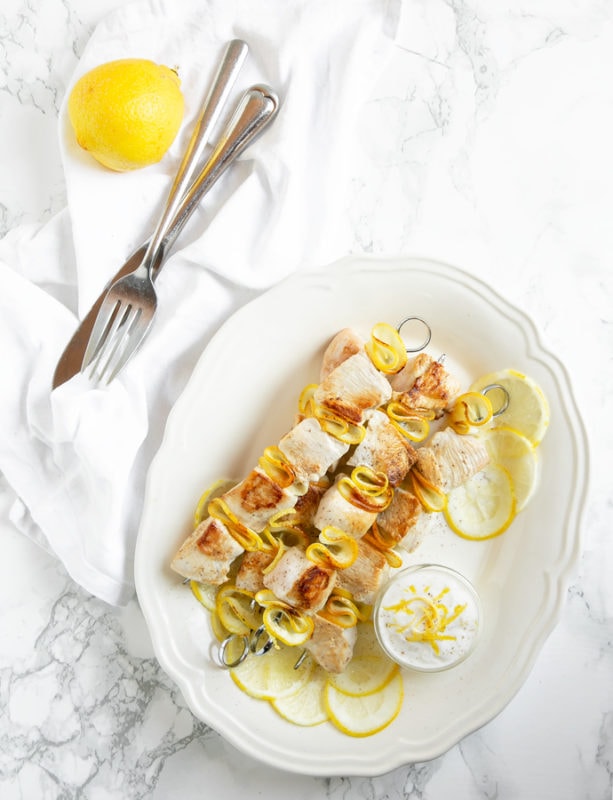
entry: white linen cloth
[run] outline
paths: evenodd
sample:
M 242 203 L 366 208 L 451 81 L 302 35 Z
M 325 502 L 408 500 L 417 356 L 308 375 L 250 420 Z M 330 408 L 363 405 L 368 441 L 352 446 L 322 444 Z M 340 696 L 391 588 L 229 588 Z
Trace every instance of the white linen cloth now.
M 77 146 L 63 105 L 60 113 L 59 134 L 67 192 L 67 208 L 44 226 L 20 226 L 0 241 L 0 329 L 4 377 L 0 403 L 0 466 L 5 488 L 14 493 L 12 517 L 19 529 L 59 556 L 74 580 L 109 604 L 125 604 L 133 594 L 133 559 L 147 468 L 161 440 L 166 417 L 212 333 L 238 306 L 297 269 L 328 262 L 347 253 L 352 242 L 341 217 L 355 151 L 357 115 L 393 44 L 386 34 L 387 3 L 380 0 L 151 0 L 129 5 L 113 13 L 98 25 L 80 60 L 73 80 L 98 64 L 121 57 L 143 57 L 178 68 L 186 101 L 185 122 L 169 153 L 158 165 L 126 174 L 108 172 Z M 159 306 L 155 324 L 143 348 L 120 377 L 107 388 L 95 388 L 80 374 L 51 393 L 51 381 L 56 362 L 77 326 L 110 277 L 152 229 L 225 43 L 235 36 L 247 40 L 251 50 L 233 99 L 252 83 L 266 82 L 280 94 L 281 108 L 278 118 L 205 199 L 184 231 L 157 282 Z

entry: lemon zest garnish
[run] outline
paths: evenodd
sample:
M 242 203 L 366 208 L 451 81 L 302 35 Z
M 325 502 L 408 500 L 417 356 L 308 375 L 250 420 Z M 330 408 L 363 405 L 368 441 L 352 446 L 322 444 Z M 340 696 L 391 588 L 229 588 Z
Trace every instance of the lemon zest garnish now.
M 309 383 L 301 392 L 298 403 L 299 414 L 304 417 L 314 417 L 319 423 L 322 430 L 345 444 L 354 445 L 362 441 L 366 432 L 364 426 L 353 423 L 336 414 L 331 410 L 317 403 L 314 398 L 314 394 L 319 385 Z
M 265 529 L 263 533 L 265 537 L 271 545 L 271 547 L 275 547 L 276 551 L 274 557 L 271 562 L 262 569 L 262 574 L 267 574 L 272 571 L 276 567 L 288 548 L 280 538 L 275 538 L 269 530 Z
M 362 491 L 372 497 L 378 497 L 387 493 L 389 489 L 389 481 L 385 473 L 376 471 L 369 467 L 364 465 L 359 465 L 354 468 L 351 474 L 351 478 L 354 484 Z
M 375 367 L 386 374 L 394 374 L 400 371 L 407 361 L 407 355 L 405 345 L 398 331 L 387 323 L 378 323 L 373 326 L 370 339 L 365 345 L 365 349 Z
M 298 404 L 298 408 L 299 414 L 306 417 L 310 417 L 314 416 L 314 401 L 313 396 L 319 385 L 315 383 L 311 383 L 304 387 L 299 397 Z
M 264 608 L 262 621 L 269 634 L 274 638 L 287 645 L 294 646 L 304 644 L 312 635 L 314 623 L 310 616 L 276 597 L 270 589 L 262 589 L 256 593 L 255 598 L 257 603 Z
M 383 472 L 378 472 L 363 464 L 354 468 L 350 476 L 344 476 L 338 481 L 337 488 L 343 498 L 358 508 L 374 513 L 379 513 L 389 506 L 393 497 L 393 490 L 390 486 L 387 476 Z
M 393 537 L 383 531 L 382 530 L 375 519 L 375 521 L 363 539 L 369 542 L 372 546 L 381 551 L 391 549 L 396 546 L 397 542 Z
M 383 533 L 375 521 L 362 540 L 367 543 L 382 554 L 391 568 L 399 568 L 402 564 L 402 558 L 393 549 L 397 543 L 395 540 L 390 538 Z
M 385 610 L 395 613 L 404 613 L 408 615 L 412 615 L 413 619 L 405 624 L 395 623 L 391 626 L 409 642 L 422 642 L 430 645 L 435 654 L 440 654 L 439 642 L 455 640 L 457 636 L 446 634 L 447 627 L 461 615 L 466 608 L 466 604 L 456 606 L 451 613 L 448 608 L 441 600 L 450 589 L 446 588 L 433 598 L 426 594 L 418 595 L 414 586 L 410 586 L 413 597 L 402 598 L 396 603 L 389 606 L 385 606 Z M 424 590 L 427 594 L 429 586 Z
M 313 543 L 308 546 L 305 554 L 308 559 L 317 565 L 335 569 L 346 569 L 354 563 L 358 555 L 358 545 L 355 539 L 343 530 L 333 526 L 326 526 L 319 535 L 319 541 Z
M 323 608 L 318 612 L 320 616 L 342 628 L 350 628 L 356 626 L 358 622 L 363 621 L 367 618 L 364 613 L 353 600 L 350 594 L 349 596 L 334 589 Z
M 492 418 L 493 414 L 492 403 L 484 394 L 477 392 L 467 392 L 457 398 L 449 414 L 449 423 L 456 433 L 464 435 L 470 433 L 471 427 L 480 427 L 488 423 Z
M 420 502 L 423 508 L 429 513 L 444 511 L 447 504 L 447 497 L 444 492 L 429 481 L 420 473 L 416 470 L 411 470 L 410 475 L 411 489 Z
M 266 544 L 259 534 L 249 528 L 239 521 L 234 513 L 230 510 L 225 501 L 221 498 L 217 497 L 211 501 L 208 508 L 210 516 L 218 520 L 226 527 L 233 538 L 247 551 L 265 550 L 270 549 L 270 545 Z
M 428 437 L 430 430 L 429 422 L 435 416 L 429 412 L 423 412 L 412 409 L 408 409 L 401 403 L 394 400 L 389 403 L 386 407 L 386 412 L 390 421 L 399 433 L 410 441 L 418 443 L 423 441 Z
M 259 465 L 268 477 L 281 488 L 286 488 L 292 485 L 296 478 L 295 472 L 285 456 L 278 446 L 268 446 L 258 460 Z
M 277 542 L 281 542 L 287 546 L 299 546 L 304 549 L 308 546 L 310 539 L 307 533 L 294 522 L 298 517 L 298 513 L 294 507 L 276 512 L 269 520 L 267 527 L 262 534 L 265 536 L 270 543 L 271 537 Z
M 342 442 L 350 445 L 359 444 L 364 438 L 366 432 L 365 427 L 348 421 L 320 405 L 313 403 L 313 416 L 319 423 L 323 431 Z
M 289 604 L 288 604 L 276 597 L 276 595 L 269 589 L 260 589 L 255 595 L 256 602 L 265 608 L 270 606 L 277 605 L 282 606 L 286 608 L 290 608 Z
M 403 402 L 403 394 L 397 394 L 388 404 L 386 408 L 391 407 L 395 415 L 400 419 L 406 417 L 407 419 L 418 418 L 431 422 L 436 419 L 436 411 L 430 408 L 415 407 Z

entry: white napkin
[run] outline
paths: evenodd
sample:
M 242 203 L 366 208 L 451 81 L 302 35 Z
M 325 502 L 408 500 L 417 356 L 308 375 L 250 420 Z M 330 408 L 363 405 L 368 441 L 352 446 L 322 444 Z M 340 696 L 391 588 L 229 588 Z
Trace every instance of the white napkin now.
M 342 215 L 350 185 L 351 162 L 357 155 L 355 129 L 358 113 L 393 46 L 385 34 L 387 4 L 380 0 L 167 0 L 148 0 L 115 11 L 97 27 L 79 63 L 74 80 L 95 65 L 120 57 L 146 57 L 178 68 L 187 105 L 184 127 L 161 164 L 125 175 L 108 172 L 77 147 L 63 105 L 58 125 L 69 207 L 44 226 L 19 227 L 0 242 L 0 329 L 5 379 L 0 405 L 0 469 L 15 498 L 11 517 L 22 531 L 58 555 L 75 581 L 110 604 L 125 604 L 133 594 L 133 557 L 148 465 L 161 440 L 166 417 L 211 335 L 237 307 L 293 271 L 343 256 L 353 242 Z M 233 99 L 251 83 L 266 82 L 281 95 L 281 112 L 271 128 L 238 161 L 193 216 L 157 282 L 160 309 L 148 341 L 121 376 L 108 387 L 96 390 L 80 374 L 51 393 L 51 377 L 63 348 L 108 279 L 152 229 L 224 44 L 235 36 L 247 40 L 251 52 Z

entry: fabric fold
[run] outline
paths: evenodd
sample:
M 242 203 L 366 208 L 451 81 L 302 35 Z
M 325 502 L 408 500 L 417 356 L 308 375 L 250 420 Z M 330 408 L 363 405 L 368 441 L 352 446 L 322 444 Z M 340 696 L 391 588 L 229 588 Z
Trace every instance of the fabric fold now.
M 118 9 L 99 24 L 83 52 L 72 82 L 98 63 L 129 56 L 149 58 L 178 68 L 186 101 L 186 116 L 180 134 L 161 163 L 133 173 L 117 174 L 103 169 L 75 143 L 63 102 L 58 124 L 68 206 L 45 225 L 16 228 L 0 244 L 0 328 L 7 379 L 0 405 L 0 471 L 15 497 L 14 520 L 24 533 L 56 553 L 74 580 L 110 604 L 125 604 L 132 596 L 134 550 L 149 464 L 161 442 L 165 420 L 211 336 L 238 307 L 297 270 L 334 260 L 349 252 L 352 240 L 343 216 L 351 186 L 351 164 L 358 156 L 355 129 L 359 113 L 394 44 L 385 34 L 386 4 L 373 0 L 334 4 L 324 0 L 207 0 L 145 0 Z M 186 227 L 157 282 L 159 308 L 150 336 L 127 370 L 108 387 L 94 388 L 82 374 L 50 393 L 52 375 L 61 352 L 103 287 L 152 229 L 225 42 L 239 36 L 250 44 L 250 56 L 233 95 L 233 102 L 252 83 L 267 83 L 281 95 L 281 111 L 272 126 L 240 159 L 203 202 Z

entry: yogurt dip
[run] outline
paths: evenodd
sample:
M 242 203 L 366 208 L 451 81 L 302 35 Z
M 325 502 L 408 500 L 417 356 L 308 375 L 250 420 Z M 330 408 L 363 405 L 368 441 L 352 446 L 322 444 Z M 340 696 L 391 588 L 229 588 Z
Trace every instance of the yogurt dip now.
M 381 645 L 388 655 L 402 666 L 417 670 L 430 672 L 444 670 L 461 662 L 471 653 L 478 639 L 481 617 L 481 607 L 478 595 L 468 580 L 456 571 L 442 565 L 424 564 L 402 570 L 385 586 L 377 601 L 375 609 L 375 628 Z

